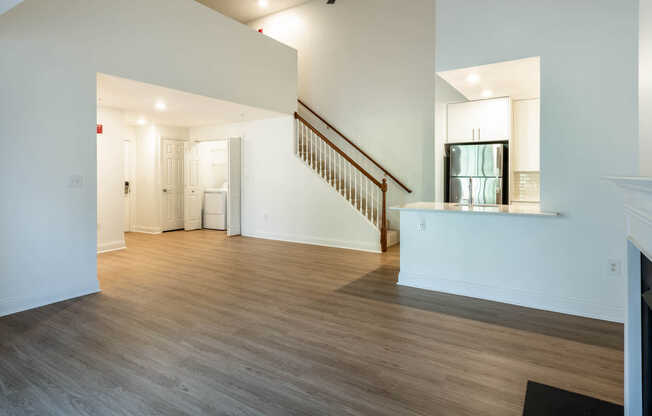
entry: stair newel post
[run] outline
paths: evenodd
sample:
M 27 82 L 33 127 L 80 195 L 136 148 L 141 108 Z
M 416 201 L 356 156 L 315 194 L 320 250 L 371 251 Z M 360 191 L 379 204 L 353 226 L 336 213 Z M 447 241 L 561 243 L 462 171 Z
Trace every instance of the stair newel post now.
M 386 203 L 387 183 L 386 178 L 383 178 L 382 183 L 382 221 L 380 229 L 381 235 L 380 240 L 382 253 L 387 251 L 387 228 L 386 207 Z

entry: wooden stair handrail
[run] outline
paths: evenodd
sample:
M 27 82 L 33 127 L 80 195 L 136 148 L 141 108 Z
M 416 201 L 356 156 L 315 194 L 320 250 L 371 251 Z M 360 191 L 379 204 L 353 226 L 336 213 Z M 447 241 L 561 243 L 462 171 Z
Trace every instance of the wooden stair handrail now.
M 362 167 L 351 158 L 343 151 L 322 134 L 318 130 L 302 117 L 297 113 L 295 111 L 295 119 L 299 120 L 314 133 L 327 144 L 335 151 L 339 154 L 359 171 L 367 177 L 371 182 L 384 191 L 382 183 L 376 179 Z
M 308 106 L 301 99 L 296 100 L 311 113 L 321 121 L 329 128 L 339 135 L 359 152 L 374 164 L 380 169 L 395 182 L 408 193 L 412 193 L 412 190 L 410 189 L 395 177 L 381 165 L 359 147 L 351 140 Z

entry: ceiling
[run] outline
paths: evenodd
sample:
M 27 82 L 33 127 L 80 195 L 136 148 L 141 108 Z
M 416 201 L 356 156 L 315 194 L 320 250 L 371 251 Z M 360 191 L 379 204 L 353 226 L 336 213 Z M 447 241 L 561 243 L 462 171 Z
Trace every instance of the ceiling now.
M 455 70 L 441 72 L 437 73 L 440 76 L 469 100 L 474 100 L 508 96 L 515 100 L 535 98 L 540 98 L 540 57 L 529 58 Z
M 125 110 L 128 124 L 138 124 L 139 120 L 171 126 L 179 126 L 188 127 L 223 124 L 256 120 L 278 117 L 283 114 L 275 112 L 193 94 L 154 85 L 103 74 L 97 74 L 97 88 L 98 106 L 102 106 Z M 155 105 L 160 102 L 165 104 L 165 110 L 157 110 Z
M 263 7 L 259 6 L 259 0 L 195 0 L 223 14 L 243 23 L 249 22 L 265 16 L 271 14 L 293 7 L 306 3 L 312 0 L 267 0 L 267 6 Z

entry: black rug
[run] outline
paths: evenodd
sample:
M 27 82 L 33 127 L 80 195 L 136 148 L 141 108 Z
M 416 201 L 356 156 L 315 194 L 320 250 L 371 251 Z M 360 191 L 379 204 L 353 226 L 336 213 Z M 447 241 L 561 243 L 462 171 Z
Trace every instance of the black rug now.
M 524 407 L 523 416 L 624 416 L 624 411 L 623 406 L 618 405 L 579 394 L 570 392 L 546 385 L 528 381 L 525 403 Z

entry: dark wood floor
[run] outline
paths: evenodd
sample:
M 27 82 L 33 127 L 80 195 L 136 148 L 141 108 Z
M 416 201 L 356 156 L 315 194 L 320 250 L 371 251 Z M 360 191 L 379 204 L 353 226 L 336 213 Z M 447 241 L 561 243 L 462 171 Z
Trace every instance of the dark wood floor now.
M 521 415 L 527 379 L 622 404 L 623 398 L 623 327 L 620 325 L 395 286 L 399 261 L 396 247 L 383 255 L 238 237 L 227 239 L 220 231 L 174 232 L 158 236 L 129 234 L 127 250 L 98 256 L 102 293 L 0 318 L 0 415 L 309 415 Z

